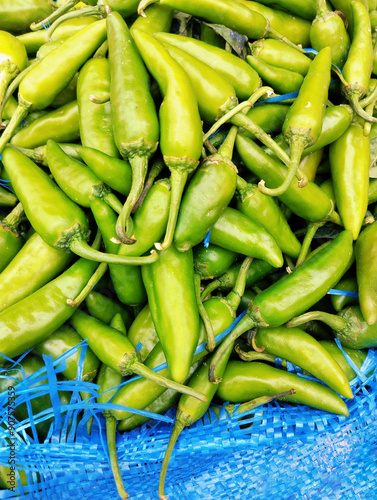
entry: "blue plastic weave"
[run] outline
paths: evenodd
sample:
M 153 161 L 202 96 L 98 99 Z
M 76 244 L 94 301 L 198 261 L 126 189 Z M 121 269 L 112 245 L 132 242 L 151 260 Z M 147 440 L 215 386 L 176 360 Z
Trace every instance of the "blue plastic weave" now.
M 371 349 L 357 377 L 351 384 L 355 397 L 347 402 L 350 413 L 349 419 L 306 407 L 274 402 L 254 410 L 253 414 L 243 416 L 242 421 L 236 411 L 232 417 L 222 406 L 219 419 L 212 408 L 197 424 L 183 431 L 176 445 L 168 472 L 165 492 L 171 500 L 216 500 L 253 498 L 264 499 L 273 495 L 278 499 L 377 499 L 377 435 L 376 416 L 377 374 L 371 372 L 376 368 L 377 354 Z M 107 456 L 104 431 L 104 420 L 100 412 L 103 408 L 91 401 L 84 403 L 79 400 L 78 391 L 89 390 L 95 397 L 97 385 L 86 382 L 58 382 L 55 375 L 63 369 L 67 354 L 54 362 L 47 355 L 44 360 L 47 367 L 17 386 L 17 392 L 27 402 L 41 390 L 49 391 L 56 407 L 48 415 L 55 414 L 57 429 L 52 428 L 44 444 L 38 444 L 22 430 L 35 424 L 33 417 L 18 426 L 16 450 L 17 461 L 28 474 L 29 485 L 13 492 L 0 490 L 0 499 L 10 498 L 47 499 L 92 499 L 118 498 Z M 169 439 L 172 424 L 155 420 L 133 431 L 117 436 L 117 447 L 121 470 L 126 489 L 132 498 L 147 500 L 157 498 L 158 479 L 162 458 Z M 73 392 L 67 418 L 62 415 L 63 407 L 54 400 L 59 385 Z M 9 451 L 6 440 L 7 432 L 0 426 L 0 464 L 6 464 Z M 49 385 L 33 387 L 36 381 L 45 379 L 47 374 Z M 87 432 L 87 419 L 94 416 L 91 436 Z M 74 422 L 70 433 L 65 424 L 69 418 Z M 175 415 L 173 410 L 165 416 L 171 423 Z M 0 415 L 0 424 L 6 417 L 4 409 Z M 36 482 L 36 471 L 40 473 L 40 483 Z M 83 415 L 81 421 L 76 418 L 79 414 Z M 4 393 L 0 404 L 4 404 Z

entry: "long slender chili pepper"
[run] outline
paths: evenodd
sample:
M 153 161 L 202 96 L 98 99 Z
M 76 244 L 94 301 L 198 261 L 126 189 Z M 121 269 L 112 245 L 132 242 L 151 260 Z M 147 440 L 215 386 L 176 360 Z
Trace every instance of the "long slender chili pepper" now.
M 376 244 L 377 238 L 377 224 L 374 222 L 365 228 L 357 239 L 355 246 L 355 255 L 360 307 L 363 315 L 369 326 L 377 323 L 377 292 L 376 288 L 377 252 Z
M 17 254 L 23 245 L 21 235 L 17 229 L 24 214 L 23 206 L 20 202 L 0 223 L 0 273 L 3 271 Z

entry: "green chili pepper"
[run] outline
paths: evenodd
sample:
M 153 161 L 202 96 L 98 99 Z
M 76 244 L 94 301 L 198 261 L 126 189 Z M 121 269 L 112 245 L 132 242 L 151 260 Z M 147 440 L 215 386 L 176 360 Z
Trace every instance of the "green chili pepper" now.
M 346 376 L 337 363 L 327 351 L 310 335 L 298 328 L 289 329 L 285 327 L 278 327 L 276 328 L 259 329 L 254 340 L 258 348 L 263 350 L 263 353 L 271 354 L 287 360 L 307 371 L 315 377 L 324 382 L 341 396 L 352 399 L 353 395 Z
M 131 342 L 117 330 L 86 314 L 78 309 L 71 318 L 72 324 L 81 337 L 87 339 L 89 345 L 93 351 L 101 361 L 123 375 L 136 374 L 140 375 L 168 388 L 173 388 L 180 392 L 187 393 L 204 401 L 208 400 L 205 396 L 177 382 L 170 380 L 151 370 L 146 366 L 140 362 L 138 354 Z
M 2 102 L 7 88 L 9 84 L 19 72 L 21 72 L 27 65 L 28 61 L 26 51 L 24 45 L 13 35 L 5 31 L 0 31 L 0 43 L 1 51 L 0 58 L 1 56 L 0 69 L 0 105 Z
M 340 312 L 345 306 L 352 304 L 358 304 L 358 297 L 352 297 L 345 295 L 331 295 L 331 302 L 336 312 Z M 336 285 L 336 289 L 341 290 L 354 292 L 358 292 L 358 285 L 356 277 L 350 277 L 340 280 Z M 355 257 L 356 255 L 356 248 L 355 250 Z
M 305 77 L 311 64 L 311 59 L 297 49 L 289 46 L 277 40 L 267 39 L 258 40 L 250 44 L 251 54 L 256 57 L 273 66 L 296 72 Z
M 132 223 L 129 219 L 132 210 L 142 192 L 147 171 L 149 158 L 154 154 L 158 143 L 159 125 L 154 102 L 149 87 L 149 78 L 147 72 L 127 25 L 119 13 L 112 12 L 107 15 L 107 21 L 109 48 L 109 57 L 111 65 L 111 77 L 110 90 L 113 130 L 115 142 L 123 158 L 129 161 L 132 169 L 132 183 L 130 192 L 121 212 L 116 225 L 116 231 L 120 240 L 124 243 L 130 244 L 135 243 L 132 233 Z
M 260 77 L 278 93 L 283 94 L 298 91 L 302 84 L 304 77 L 298 73 L 288 70 L 270 65 L 259 58 L 249 55 L 246 59 L 252 68 L 258 73 Z
M 301 245 L 290 228 L 281 210 L 274 200 L 260 192 L 257 185 L 249 184 L 240 177 L 237 177 L 237 209 L 263 228 L 272 235 L 282 252 L 292 257 L 297 257 L 300 252 Z
M 377 290 L 376 286 L 377 256 L 377 250 L 376 246 L 377 236 L 377 224 L 373 223 L 365 228 L 357 239 L 355 246 L 355 252 L 357 276 L 357 281 L 359 293 L 359 299 L 361 311 L 368 325 L 372 325 L 377 323 Z
M 189 173 L 196 169 L 202 148 L 202 128 L 194 91 L 189 77 L 181 67 L 169 54 L 162 44 L 147 33 L 137 30 L 133 30 L 133 37 L 147 67 L 157 81 L 164 97 L 159 111 L 160 123 L 160 147 L 166 164 L 171 172 L 172 194 L 168 224 L 163 244 L 158 243 L 158 250 L 167 249 L 172 243 L 182 193 Z M 185 133 L 188 129 L 191 133 Z
M 0 207 L 9 207 L 13 206 L 17 204 L 17 196 L 10 191 L 0 186 Z
M 159 4 L 155 4 L 147 8 L 145 12 L 145 16 L 138 16 L 130 28 L 131 34 L 133 29 L 145 31 L 152 35 L 157 32 L 169 32 L 170 30 L 173 18 L 174 10 L 168 7 Z
M 115 298 L 111 298 L 96 291 L 91 291 L 86 298 L 85 304 L 90 314 L 108 325 L 116 314 L 120 314 L 127 329 L 130 327 L 133 321 L 134 317 L 131 310 L 122 304 Z
M 370 157 L 370 145 L 368 137 L 364 137 L 362 125 L 353 122 L 340 138 L 330 145 L 329 156 L 331 172 L 338 211 L 345 228 L 351 230 L 354 238 L 356 240 L 360 231 L 366 212 L 368 204 L 369 167 Z
M 296 390 L 294 394 L 283 398 L 277 398 L 280 400 L 300 404 L 304 404 L 322 410 L 341 415 L 348 416 L 349 412 L 343 400 L 329 388 L 318 382 L 299 377 L 292 373 L 286 372 L 259 362 L 247 363 L 240 361 L 230 361 L 228 364 L 224 374 L 223 380 L 218 388 L 217 394 L 223 401 L 242 402 L 269 394 L 286 391 L 292 388 Z
M 2 29 L 13 32 L 24 32 L 28 30 L 31 23 L 42 19 L 52 12 L 52 8 L 48 1 L 49 0 L 4 0 L 1 4 L 1 16 L 0 29 Z
M 315 18 L 316 14 L 316 0 L 308 0 L 303 3 L 299 0 L 262 0 L 259 2 L 265 5 L 270 5 L 275 6 L 279 8 L 296 14 L 300 16 L 305 19 L 311 20 Z
M 343 19 L 339 15 L 328 8 L 326 0 L 317 0 L 317 13 L 316 17 L 313 21 L 310 33 L 310 41 L 311 45 L 315 50 L 319 51 L 326 46 L 331 47 L 332 63 L 341 68 L 342 68 L 346 60 L 350 46 L 350 39 L 345 27 Z
M 211 26 L 210 24 L 207 24 L 203 22 L 200 25 L 200 40 L 210 45 L 224 49 L 225 47 L 225 39 L 218 34 L 216 32 Z
M 77 140 L 80 136 L 78 124 L 79 115 L 77 101 L 73 101 L 53 111 L 48 112 L 22 129 L 12 137 L 10 144 L 26 148 L 32 149 L 46 144 L 49 139 L 59 142 L 68 142 Z
M 4 219 L 0 221 L 0 274 L 4 270 L 21 249 L 23 243 L 21 235 L 17 229 L 20 223 L 24 212 L 20 202 Z
M 73 255 L 69 253 L 53 248 L 45 243 L 38 233 L 34 233 L 26 242 L 3 271 L 0 273 L 0 312 L 15 303 L 39 289 L 62 272 L 67 265 L 72 259 Z
M 21 82 L 19 88 L 19 105 L 10 122 L 0 140 L 0 153 L 2 151 L 12 135 L 16 127 L 31 110 L 40 110 L 49 106 L 54 100 L 60 91 L 64 89 L 82 65 L 90 56 L 93 52 L 106 39 L 106 25 L 104 19 L 87 26 L 65 41 L 60 47 L 46 55 L 39 63 L 32 68 Z
M 194 267 L 195 273 L 199 275 L 202 280 L 212 279 L 221 275 L 231 266 L 237 257 L 237 253 L 212 244 L 207 248 L 201 245 L 196 246 L 193 250 L 194 254 Z
M 106 154 L 97 149 L 86 147 L 80 147 L 78 151 L 80 157 L 91 170 L 102 180 L 109 186 L 124 195 L 127 196 L 130 191 L 132 179 L 132 172 L 129 163 L 125 161 Z
M 82 163 L 72 158 L 63 151 L 55 141 L 48 140 L 46 146 L 47 162 L 55 181 L 69 198 L 78 204 L 84 207 L 90 207 L 90 197 L 96 197 L 101 199 L 119 213 L 122 209 L 122 204 L 119 200 L 106 184 L 98 178 L 96 174 Z
M 283 194 L 290 185 L 296 173 L 300 163 L 302 151 L 316 142 L 321 134 L 322 126 L 328 95 L 328 90 L 330 82 L 331 58 L 331 51 L 330 47 L 324 47 L 316 56 L 312 62 L 300 89 L 299 94 L 289 110 L 283 125 L 283 131 L 284 137 L 290 146 L 291 152 L 291 160 L 285 181 L 277 188 L 266 188 L 263 179 L 259 184 L 259 189 L 266 194 L 277 196 Z M 299 182 L 300 188 L 303 183 Z M 314 87 L 317 91 L 312 91 Z
M 128 338 L 136 348 L 140 342 L 141 346 L 139 350 L 138 350 L 141 361 L 144 362 L 152 350 L 159 341 L 158 337 L 152 318 L 149 306 L 147 303 L 135 318 L 128 331 Z
M 349 381 L 353 380 L 357 375 L 355 371 L 349 364 L 341 350 L 334 341 L 324 340 L 319 341 L 320 345 L 325 348 L 337 362 L 344 372 L 346 376 Z M 342 345 L 342 348 L 355 364 L 360 369 L 367 355 L 365 351 L 350 349 Z
M 80 70 L 77 89 L 77 97 L 79 109 L 79 115 L 80 137 L 83 146 L 93 148 L 113 157 L 119 158 L 119 152 L 116 146 L 113 135 L 111 115 L 111 107 L 109 98 L 110 94 L 110 63 L 107 59 L 101 58 L 92 58 L 86 62 L 84 66 Z
M 359 1 L 355 1 L 351 3 L 354 24 L 352 41 L 346 62 L 343 68 L 343 76 L 346 84 L 343 88 L 343 92 L 349 101 L 356 113 L 366 120 L 372 122 L 376 122 L 377 120 L 362 110 L 359 101 L 365 94 L 369 86 L 373 63 L 373 48 L 370 21 L 368 11 L 364 5 Z
M 252 120 L 268 134 L 280 130 L 284 122 L 287 113 L 289 109 L 289 106 L 285 104 L 275 103 L 258 103 L 258 106 L 253 107 L 247 112 L 246 116 Z M 239 126 L 239 132 L 252 139 L 256 139 L 254 135 L 249 133 L 245 128 Z
M 257 295 L 248 308 L 247 313 L 223 342 L 217 351 L 216 356 L 212 363 L 213 370 L 222 354 L 233 341 L 249 329 L 255 327 L 265 328 L 281 326 L 296 315 L 305 311 L 316 303 L 337 283 L 349 266 L 353 257 L 352 236 L 351 231 L 342 231 L 332 242 L 313 255 L 300 266 Z
M 336 338 L 337 338 L 350 349 L 376 348 L 377 344 L 377 328 L 376 324 L 372 325 L 368 325 L 363 317 L 359 306 L 354 305 L 341 311 L 336 315 L 331 314 L 321 311 L 311 311 L 294 318 L 286 324 L 288 327 L 301 325 L 313 320 L 318 320 L 331 327 Z
M 44 355 L 51 355 L 54 360 L 76 346 L 82 341 L 81 337 L 75 332 L 75 330 L 65 325 L 63 325 L 54 332 L 45 340 L 34 347 L 33 352 L 34 353 L 41 357 Z M 91 350 L 90 348 L 87 348 L 83 365 L 82 380 L 91 382 L 93 381 L 97 373 L 100 363 L 98 359 Z M 61 373 L 69 380 L 76 380 L 80 356 L 81 348 L 79 348 L 76 353 L 65 360 L 66 367 Z
M 102 253 L 90 247 L 86 242 L 90 233 L 86 216 L 84 212 L 60 190 L 47 174 L 20 152 L 9 147 L 4 150 L 3 157 L 3 163 L 22 204 L 26 214 L 32 226 L 50 246 L 66 250 L 70 250 L 86 258 L 113 263 L 124 263 L 136 265 L 153 261 L 159 258 L 157 254 L 146 257 L 128 257 Z
M 112 470 L 118 493 L 122 499 L 126 499 L 130 497 L 125 491 L 119 467 L 116 449 L 116 420 L 107 409 L 102 412 L 104 414 L 106 421 L 106 430 L 107 440 L 110 462 Z M 110 390 L 120 384 L 122 380 L 122 375 L 116 370 L 104 364 L 102 364 L 96 381 L 99 386 L 98 392 L 101 394 L 97 399 L 98 403 L 108 403 L 112 398 L 116 392 L 116 389 Z M 126 335 L 126 329 L 122 320 L 121 315 L 115 315 L 110 324 L 111 327 Z

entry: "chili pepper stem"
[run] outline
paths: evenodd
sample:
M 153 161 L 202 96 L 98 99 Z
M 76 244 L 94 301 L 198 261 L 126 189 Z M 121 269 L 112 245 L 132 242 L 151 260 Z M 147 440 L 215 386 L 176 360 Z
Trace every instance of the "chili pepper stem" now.
M 149 264 L 154 262 L 158 260 L 159 256 L 154 250 L 151 251 L 151 255 L 142 257 L 130 257 L 114 254 L 106 253 L 95 250 L 88 245 L 85 241 L 77 239 L 73 239 L 70 245 L 70 250 L 74 253 L 89 260 L 100 262 L 104 262 L 116 264 L 125 264 L 138 265 Z
M 203 394 L 189 387 L 166 378 L 160 375 L 147 367 L 140 362 L 136 360 L 134 360 L 127 369 L 128 374 L 130 369 L 134 373 L 150 380 L 161 386 L 173 389 L 183 394 L 186 394 L 195 398 L 203 402 L 207 402 L 208 398 Z
M 201 300 L 203 301 L 214 291 L 219 288 L 221 284 L 219 280 L 214 280 L 202 291 L 201 296 Z
M 248 352 L 242 350 L 239 345 L 235 345 L 235 350 L 236 352 L 243 361 L 251 362 L 252 361 L 265 361 L 274 363 L 276 358 L 276 357 L 270 354 L 252 351 Z
M 107 440 L 110 462 L 114 478 L 116 485 L 120 498 L 125 499 L 129 498 L 129 494 L 125 491 L 120 471 L 119 466 L 116 449 L 116 418 L 112 416 L 106 416 L 106 432 Z
M 9 85 L 12 80 L 16 75 L 7 71 L 3 71 L 1 72 L 0 73 L 0 99 L 1 109 L 3 106 L 4 102 L 4 98 L 6 94 L 7 89 Z
M 18 87 L 20 83 L 30 70 L 39 63 L 39 60 L 35 60 L 15 77 L 7 88 L 3 99 L 1 99 L 2 95 L 1 84 L 0 87 L 0 120 L 1 122 L 1 117 L 5 106 L 10 97 L 15 91 Z
M 86 285 L 80 293 L 75 299 L 67 299 L 67 304 L 73 307 L 75 307 L 81 304 L 103 276 L 108 268 L 108 263 L 101 263 Z
M 182 421 L 176 420 L 169 441 L 168 446 L 165 453 L 160 473 L 158 494 L 160 500 L 169 500 L 164 493 L 164 488 L 167 470 L 169 465 L 170 458 L 176 442 L 179 436 L 186 425 Z
M 377 118 L 374 117 L 370 115 L 362 108 L 358 99 L 358 95 L 355 93 L 351 93 L 348 97 L 350 103 L 356 114 L 358 115 L 365 120 L 372 123 L 377 123 Z
M 33 22 L 30 26 L 31 31 L 36 31 L 40 30 L 45 27 L 45 23 L 50 23 L 54 21 L 67 12 L 79 2 L 81 0 L 66 0 L 63 5 L 62 5 L 51 14 L 47 17 L 41 21 L 37 23 Z
M 91 6 L 85 7 L 78 10 L 73 11 L 65 13 L 55 20 L 47 30 L 45 38 L 47 42 L 52 40 L 52 35 L 59 25 L 66 21 L 77 18 L 81 17 L 92 16 L 92 15 L 96 16 L 105 17 L 104 10 L 102 5 L 98 5 L 93 7 Z
M 377 99 L 377 83 L 370 95 L 360 100 L 359 101 L 359 105 L 363 108 L 367 107 L 368 106 Z
M 314 320 L 322 321 L 336 331 L 345 329 L 347 327 L 347 323 L 345 319 L 339 316 L 321 311 L 312 311 L 296 317 L 285 324 L 289 328 L 298 326 Z
M 316 222 L 309 223 L 301 248 L 299 256 L 296 262 L 295 269 L 299 266 L 305 261 L 307 256 L 313 239 L 318 229 L 324 225 L 328 221 L 324 221 Z
M 8 215 L 2 220 L 2 224 L 5 224 L 6 226 L 14 228 L 14 227 L 18 227 L 21 221 L 21 219 L 24 213 L 23 207 L 21 203 L 18 203 Z
M 133 214 L 141 206 L 144 200 L 152 186 L 156 178 L 160 173 L 163 169 L 165 165 L 162 159 L 157 159 L 159 160 L 154 161 L 150 170 L 148 176 L 141 194 L 134 206 L 132 210 Z
M 246 413 L 248 413 L 253 409 L 260 406 L 267 404 L 277 399 L 285 397 L 291 395 L 295 394 L 296 390 L 295 389 L 291 389 L 287 391 L 268 396 L 262 396 L 241 404 L 238 406 L 237 411 L 239 415 Z M 225 411 L 226 410 L 232 415 L 235 409 L 235 404 L 229 404 L 224 407 Z
M 143 16 L 141 17 L 146 17 L 144 10 L 150 5 L 158 2 L 160 0 L 143 0 L 139 3 L 138 8 L 138 15 Z
M 132 184 L 130 192 L 125 203 L 122 208 L 116 224 L 116 231 L 119 238 L 124 244 L 133 244 L 136 242 L 135 238 L 130 235 L 133 228 L 133 224 L 130 224 L 130 215 L 134 206 L 137 202 L 142 192 L 148 167 L 148 160 L 147 156 L 135 156 L 128 159 L 132 169 Z
M 108 193 L 103 196 L 103 201 L 105 201 L 116 213 L 120 214 L 122 210 L 123 206 L 122 204 L 114 193 Z
M 247 274 L 249 268 L 253 260 L 253 257 L 246 257 L 242 264 L 239 272 L 237 278 L 236 283 L 232 291 L 227 295 L 226 299 L 232 308 L 235 312 L 239 306 L 240 302 L 245 290 Z
M 365 109 L 368 115 L 372 116 L 373 114 L 374 108 L 377 101 L 377 97 L 376 100 L 372 101 L 371 103 L 367 105 Z M 368 137 L 371 131 L 372 123 L 367 121 L 365 121 L 364 126 L 363 133 L 365 137 Z
M 199 275 L 195 274 L 194 276 L 195 286 L 195 291 L 199 313 L 200 316 L 204 324 L 207 337 L 207 343 L 205 347 L 208 352 L 212 352 L 215 348 L 216 344 L 215 338 L 212 326 L 207 312 L 203 305 L 201 298 L 200 293 L 201 280 Z
M 212 359 L 209 368 L 209 380 L 213 383 L 217 384 L 217 383 L 221 382 L 221 379 L 215 377 L 215 372 L 219 363 L 221 363 L 222 358 L 228 351 L 231 344 L 240 336 L 248 330 L 255 327 L 255 321 L 248 316 L 244 316 L 244 317 L 236 326 L 232 331 L 223 341 L 217 350 Z
M 0 153 L 2 153 L 5 147 L 11 138 L 15 130 L 22 121 L 29 113 L 32 104 L 23 99 L 20 95 L 19 97 L 19 104 L 14 113 L 11 119 L 3 133 L 0 139 Z
M 160 251 L 165 250 L 171 246 L 173 239 L 181 201 L 182 195 L 188 176 L 188 172 L 183 170 L 177 170 L 173 168 L 171 170 L 171 198 L 168 222 L 164 240 L 162 244 L 158 242 L 155 243 L 155 247 Z
M 302 154 L 306 144 L 305 138 L 301 136 L 295 136 L 295 138 L 291 141 L 290 145 L 291 153 L 291 158 L 287 174 L 282 184 L 277 188 L 267 188 L 265 185 L 265 181 L 261 180 L 258 185 L 259 190 L 263 193 L 270 196 L 281 196 L 290 186 L 293 180 L 297 173 L 299 166 Z M 299 181 L 299 187 L 304 187 L 308 181 L 305 175 Z

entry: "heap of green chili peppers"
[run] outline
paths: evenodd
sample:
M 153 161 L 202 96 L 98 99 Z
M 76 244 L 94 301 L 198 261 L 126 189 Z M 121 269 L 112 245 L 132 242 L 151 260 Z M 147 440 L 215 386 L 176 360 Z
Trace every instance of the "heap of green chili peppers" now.
M 47 0 L 4 0 L 0 6 L 0 210 L 0 372 L 16 386 L 23 379 L 8 367 L 8 360 L 31 350 L 21 363 L 26 376 L 41 368 L 41 355 L 60 356 L 86 338 L 89 345 L 81 378 L 100 385 L 98 403 L 119 405 L 104 410 L 111 466 L 120 498 L 128 498 L 116 455 L 115 436 L 148 421 L 129 409 L 162 413 L 178 405 L 174 428 L 163 464 L 158 493 L 162 500 L 168 465 L 178 434 L 201 418 L 213 402 L 240 403 L 239 415 L 274 399 L 348 416 L 347 400 L 354 397 L 349 384 L 366 357 L 366 348 L 377 348 L 377 184 L 375 173 L 377 130 L 377 0 L 259 0 L 141 0 L 60 0 L 54 5 Z M 61 377 L 76 380 L 80 354 L 71 357 Z M 49 406 L 42 395 L 32 401 L 34 416 Z M 46 438 L 50 421 L 35 428 L 39 439 Z M 285 369 L 288 361 L 305 375 L 298 377 Z M 19 405 L 17 419 L 28 418 L 25 406 Z M 141 376 L 122 385 L 133 373 Z M 0 467 L 0 488 L 6 475 Z

